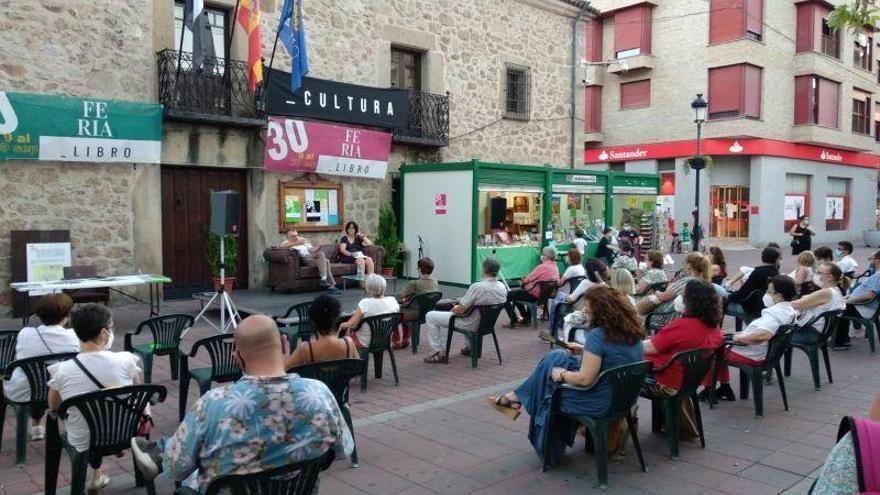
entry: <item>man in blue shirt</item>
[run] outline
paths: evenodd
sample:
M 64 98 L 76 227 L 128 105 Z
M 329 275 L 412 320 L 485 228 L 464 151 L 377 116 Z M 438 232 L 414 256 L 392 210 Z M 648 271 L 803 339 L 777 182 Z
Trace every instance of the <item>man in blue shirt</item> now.
M 880 251 L 876 251 L 868 260 L 874 272 L 866 281 L 858 284 L 847 298 L 847 305 L 843 316 L 851 316 L 863 318 L 871 318 L 880 304 L 874 297 L 880 292 Z M 851 345 L 850 337 L 850 321 L 839 319 L 834 344 L 834 348 L 838 350 L 848 349 Z

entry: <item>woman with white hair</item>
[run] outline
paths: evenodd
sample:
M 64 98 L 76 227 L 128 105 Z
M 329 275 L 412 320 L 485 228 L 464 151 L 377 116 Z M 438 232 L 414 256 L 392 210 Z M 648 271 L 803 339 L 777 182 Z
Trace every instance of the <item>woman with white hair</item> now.
M 364 318 L 385 314 L 399 312 L 399 305 L 396 299 L 390 296 L 385 296 L 386 282 L 383 277 L 374 273 L 366 276 L 364 284 L 367 296 L 359 301 L 357 308 L 351 318 L 340 326 L 341 330 L 345 329 L 354 341 L 357 347 L 364 348 L 369 346 L 371 335 L 369 327 L 361 324 Z
M 542 249 L 541 262 L 533 269 L 529 275 L 522 280 L 521 288 L 511 290 L 508 294 L 506 310 L 512 327 L 516 321 L 525 325 L 530 324 L 532 317 L 538 315 L 531 315 L 529 309 L 522 303 L 535 303 L 540 296 L 541 286 L 540 282 L 547 281 L 556 281 L 560 278 L 559 271 L 556 261 L 557 251 L 554 247 L 549 246 Z M 517 321 L 515 309 L 519 310 L 522 318 Z

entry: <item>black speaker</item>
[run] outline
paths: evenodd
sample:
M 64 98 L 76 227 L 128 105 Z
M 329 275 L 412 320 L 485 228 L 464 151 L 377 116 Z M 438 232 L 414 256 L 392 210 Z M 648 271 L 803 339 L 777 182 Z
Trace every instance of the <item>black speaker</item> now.
M 490 210 L 490 229 L 505 229 L 505 224 L 507 205 L 507 199 L 504 197 L 495 197 L 490 199 L 489 212 Z
M 210 192 L 210 231 L 220 236 L 227 235 L 238 235 L 239 231 L 241 200 L 240 193 L 229 190 L 230 191 Z

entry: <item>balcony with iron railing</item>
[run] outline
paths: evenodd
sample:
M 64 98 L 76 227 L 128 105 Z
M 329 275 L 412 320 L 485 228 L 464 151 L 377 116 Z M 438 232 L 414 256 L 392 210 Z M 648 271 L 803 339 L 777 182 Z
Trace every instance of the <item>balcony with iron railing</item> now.
M 393 130 L 393 141 L 397 143 L 428 147 L 444 147 L 449 145 L 449 95 L 439 95 L 410 90 L 409 95 L 410 111 L 407 128 Z

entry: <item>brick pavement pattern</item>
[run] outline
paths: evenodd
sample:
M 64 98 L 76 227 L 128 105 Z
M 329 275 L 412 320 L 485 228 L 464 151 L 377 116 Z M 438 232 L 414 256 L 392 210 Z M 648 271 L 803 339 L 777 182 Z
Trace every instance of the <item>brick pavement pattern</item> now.
M 542 492 L 559 495 L 589 491 L 596 483 L 594 458 L 583 454 L 583 440 L 579 438 L 560 465 L 545 473 L 526 438 L 527 416 L 513 422 L 486 405 L 484 396 L 511 388 L 530 372 L 536 362 L 547 350 L 530 327 L 498 330 L 504 363 L 501 367 L 491 355 L 482 360 L 478 369 L 470 369 L 468 358 L 455 354 L 448 365 L 429 365 L 422 363 L 426 350 L 413 357 L 409 349 L 397 353 L 401 384 L 395 388 L 389 370 L 380 381 L 372 377 L 366 394 L 352 386 L 351 401 L 361 467 L 352 470 L 348 461 L 336 462 L 321 479 L 321 494 L 532 494 Z M 776 384 L 765 387 L 765 419 L 756 421 L 751 400 L 723 403 L 713 410 L 703 407 L 707 447 L 701 450 L 698 443 L 682 443 L 680 459 L 670 459 L 664 437 L 650 432 L 650 403 L 640 398 L 639 433 L 649 471 L 642 474 L 630 444 L 625 457 L 610 462 L 608 493 L 754 494 L 805 493 L 834 442 L 839 418 L 847 414 L 864 414 L 878 387 L 873 379 L 880 371 L 880 356 L 869 354 L 866 342 L 857 340 L 852 350 L 831 354 L 835 383 L 829 385 L 823 371 L 823 390 L 814 392 L 806 357 L 796 352 L 791 377 L 786 380 L 791 411 L 785 412 Z M 7 413 L 0 456 L 0 494 L 17 495 L 43 492 L 44 444 L 29 442 L 27 464 L 21 468 L 14 467 L 14 419 Z M 154 361 L 154 382 L 169 387 L 168 399 L 153 409 L 157 425 L 155 435 L 167 435 L 177 427 L 178 384 L 171 381 L 167 358 Z M 103 466 L 114 481 L 102 494 L 131 493 L 134 486 L 130 453 L 119 458 L 107 457 Z M 114 307 L 117 332 L 130 331 L 147 312 L 140 306 Z M 756 262 L 757 250 L 727 251 L 730 269 Z M 166 303 L 164 311 L 197 312 L 198 306 L 192 301 Z M 62 456 L 59 487 L 70 485 L 69 460 Z M 206 328 L 196 328 L 185 340 L 183 348 L 188 350 L 194 339 L 211 334 Z M 172 493 L 173 485 L 161 476 L 157 481 L 158 493 Z M 857 258 L 863 265 L 871 250 L 857 249 Z M 0 319 L 0 328 L 17 328 L 17 321 Z M 452 342 L 455 353 L 464 342 L 460 337 Z M 794 260 L 784 257 L 784 269 L 789 270 Z M 190 393 L 190 406 L 197 398 L 195 386 Z M 733 387 L 737 390 L 738 373 L 732 373 Z M 728 318 L 724 329 L 732 332 L 732 320 Z M 123 339 L 117 335 L 117 348 L 121 349 Z

